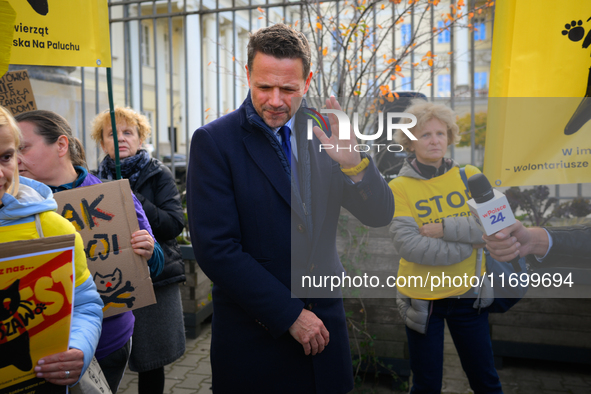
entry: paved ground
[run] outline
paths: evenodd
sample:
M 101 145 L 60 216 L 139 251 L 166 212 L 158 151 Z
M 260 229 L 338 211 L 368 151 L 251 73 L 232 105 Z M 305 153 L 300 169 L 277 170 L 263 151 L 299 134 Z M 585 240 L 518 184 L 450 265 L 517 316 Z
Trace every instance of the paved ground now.
M 514 359 L 504 359 L 504 369 L 499 371 L 504 392 L 508 394 L 557 394 L 561 393 L 580 394 L 591 394 L 591 366 L 574 364 L 529 361 Z M 183 357 L 172 364 L 165 367 L 166 375 L 165 393 L 176 394 L 211 394 L 211 368 L 209 360 L 209 352 L 211 333 L 211 324 L 204 324 L 200 336 L 196 339 L 187 339 L 187 349 Z M 472 393 L 469 387 L 467 379 L 461 368 L 458 356 L 447 331 L 445 345 L 444 378 L 443 393 L 453 393 L 457 394 Z M 401 393 L 390 388 L 390 378 L 383 377 L 377 381 L 366 382 L 364 386 L 353 391 L 354 394 L 369 393 L 379 394 L 394 393 Z M 122 381 L 118 394 L 137 394 L 137 374 L 128 370 Z M 237 394 L 256 394 L 256 392 L 246 392 Z

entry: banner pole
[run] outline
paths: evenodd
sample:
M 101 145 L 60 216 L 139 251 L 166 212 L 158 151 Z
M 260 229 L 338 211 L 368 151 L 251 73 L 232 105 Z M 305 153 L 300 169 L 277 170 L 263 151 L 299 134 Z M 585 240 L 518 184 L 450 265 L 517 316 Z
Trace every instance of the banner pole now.
M 116 125 L 115 113 L 113 99 L 112 79 L 111 72 L 111 67 L 106 67 L 107 75 L 108 94 L 109 102 L 109 106 L 111 122 L 114 144 L 115 158 L 116 180 L 122 179 L 121 174 L 121 167 L 120 162 L 118 141 Z

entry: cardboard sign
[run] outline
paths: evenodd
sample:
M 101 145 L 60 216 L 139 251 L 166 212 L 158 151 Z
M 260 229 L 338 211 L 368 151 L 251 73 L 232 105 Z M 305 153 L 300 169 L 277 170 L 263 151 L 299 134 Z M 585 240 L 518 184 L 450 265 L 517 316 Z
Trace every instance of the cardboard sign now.
M 110 316 L 156 303 L 148 266 L 146 260 L 133 252 L 131 245 L 131 234 L 139 229 L 139 227 L 128 179 L 105 183 L 63 191 L 53 195 L 58 204 L 58 213 L 71 222 L 83 238 L 89 269 L 93 277 L 99 293 L 105 305 L 103 311 L 104 317 Z
M 56 390 L 57 386 L 49 385 L 44 379 L 35 377 L 34 368 L 42 357 L 66 351 L 68 347 L 73 300 L 74 252 L 75 234 L 43 238 L 32 240 L 3 243 L 0 252 L 0 299 L 4 301 L 0 305 L 0 386 L 0 394 L 9 393 L 42 393 Z M 65 385 L 62 392 L 66 393 Z
M 25 112 L 35 110 L 37 109 L 35 100 L 28 73 L 26 70 L 17 70 L 19 71 L 7 72 L 0 80 L 0 105 L 1 105 L 10 110 L 13 116 Z
M 111 67 L 109 24 L 107 0 L 90 0 L 80 1 L 58 0 L 7 0 L 17 14 L 12 26 L 11 53 L 10 64 L 46 65 L 55 66 Z

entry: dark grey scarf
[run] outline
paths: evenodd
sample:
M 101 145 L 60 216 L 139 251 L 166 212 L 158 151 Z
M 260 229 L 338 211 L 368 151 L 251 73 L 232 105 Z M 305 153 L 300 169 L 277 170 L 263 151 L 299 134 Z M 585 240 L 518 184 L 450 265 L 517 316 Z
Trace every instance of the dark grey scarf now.
M 135 155 L 121 160 L 121 172 L 122 178 L 129 180 L 132 188 L 133 189 L 135 183 L 139 177 L 140 171 L 142 169 L 150 162 L 151 158 L 148 152 L 141 148 Z M 107 155 L 100 164 L 98 169 L 97 176 L 101 179 L 106 179 L 111 180 L 116 179 L 115 161 L 108 155 Z

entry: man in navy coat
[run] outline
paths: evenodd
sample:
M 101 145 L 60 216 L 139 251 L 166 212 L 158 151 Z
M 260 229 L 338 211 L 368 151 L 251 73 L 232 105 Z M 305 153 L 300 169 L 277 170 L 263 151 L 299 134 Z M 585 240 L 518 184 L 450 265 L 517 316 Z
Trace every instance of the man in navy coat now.
M 187 184 L 188 217 L 193 247 L 198 264 L 214 283 L 211 357 L 214 393 L 346 393 L 353 389 L 352 365 L 344 310 L 340 292 L 327 289 L 306 289 L 302 284 L 302 275 L 342 275 L 343 269 L 336 250 L 337 223 L 342 205 L 368 226 L 386 226 L 393 218 L 394 204 L 392 193 L 369 157 L 363 157 L 351 147 L 356 143 L 354 135 L 350 140 L 338 139 L 338 120 L 330 119 L 332 132 L 315 127 L 313 139 L 307 139 L 308 110 L 302 98 L 308 90 L 312 76 L 310 69 L 310 49 L 304 34 L 284 25 L 279 24 L 254 32 L 249 41 L 247 71 L 250 93 L 240 108 L 198 129 L 192 139 Z M 341 109 L 334 97 L 326 101 L 328 108 Z M 320 149 L 320 144 L 338 145 L 339 149 Z

